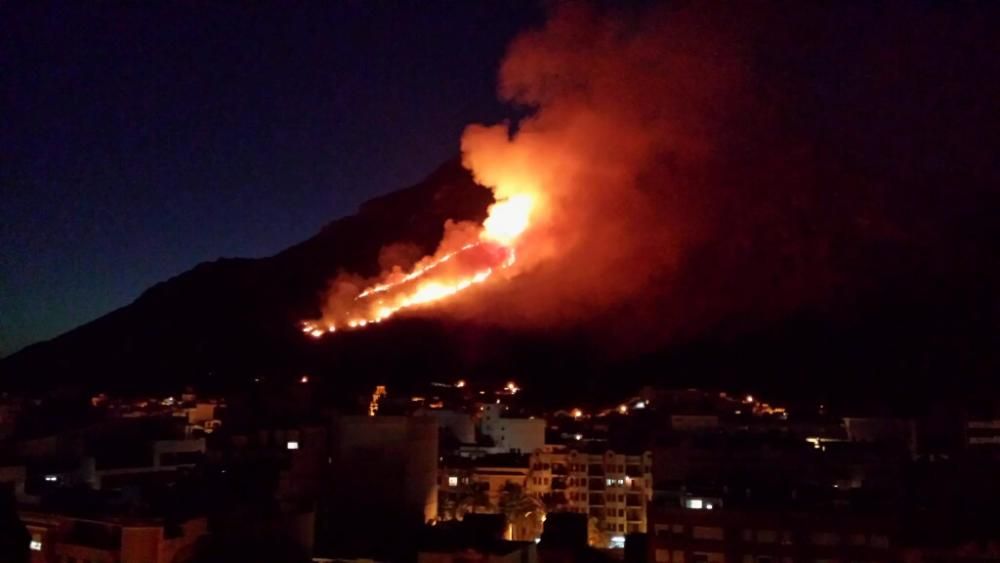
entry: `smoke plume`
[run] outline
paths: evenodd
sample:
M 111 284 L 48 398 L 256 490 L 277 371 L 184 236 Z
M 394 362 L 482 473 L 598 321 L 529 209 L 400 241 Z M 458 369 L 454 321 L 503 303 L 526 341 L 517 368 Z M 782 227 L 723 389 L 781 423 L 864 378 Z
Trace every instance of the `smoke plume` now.
M 468 127 L 461 140 L 463 161 L 480 183 L 493 189 L 498 203 L 525 202 L 515 235 L 502 240 L 511 253 L 502 269 L 496 256 L 486 256 L 480 266 L 448 262 L 457 269 L 493 266 L 490 281 L 453 297 L 435 310 L 483 322 L 543 328 L 582 322 L 609 328 L 625 338 L 700 330 L 730 318 L 772 318 L 807 305 L 846 303 L 884 279 L 926 274 L 928 270 L 959 269 L 983 256 L 971 249 L 959 264 L 951 245 L 969 232 L 955 216 L 972 207 L 996 170 L 987 152 L 955 148 L 943 155 L 937 141 L 956 137 L 955 126 L 976 135 L 989 108 L 967 103 L 962 93 L 974 92 L 981 65 L 998 66 L 989 54 L 990 30 L 971 13 L 934 14 L 932 8 L 831 7 L 757 4 L 670 6 L 614 12 L 576 3 L 558 4 L 542 28 L 524 33 L 512 43 L 499 71 L 499 96 L 528 113 L 517 121 Z M 484 226 L 465 223 L 449 226 L 439 251 L 416 267 L 484 239 Z M 356 286 L 331 301 L 352 299 L 362 287 Z M 399 278 L 409 270 L 404 266 L 388 276 Z M 952 89 L 933 90 L 942 81 Z

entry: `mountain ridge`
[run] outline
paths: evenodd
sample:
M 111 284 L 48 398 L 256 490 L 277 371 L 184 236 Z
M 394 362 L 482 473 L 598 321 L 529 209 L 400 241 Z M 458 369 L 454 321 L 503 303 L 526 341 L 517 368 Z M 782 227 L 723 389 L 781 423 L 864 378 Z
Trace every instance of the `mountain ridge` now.
M 0 360 L 0 379 L 8 388 L 36 387 L 44 382 L 71 384 L 85 381 L 88 387 L 119 387 L 139 389 L 146 385 L 128 383 L 130 371 L 152 369 L 143 379 L 162 378 L 167 385 L 200 378 L 200 374 L 215 371 L 214 364 L 225 364 L 240 348 L 234 341 L 252 342 L 284 358 L 295 346 L 291 339 L 301 339 L 297 321 L 318 315 L 323 289 L 340 270 L 376 275 L 378 252 L 384 245 L 404 240 L 430 252 L 439 241 L 445 220 L 481 220 L 492 197 L 490 191 L 477 185 L 457 157 L 441 165 L 424 180 L 412 186 L 366 201 L 355 214 L 331 221 L 310 238 L 264 258 L 222 258 L 197 264 L 189 270 L 148 287 L 135 301 L 51 339 L 31 345 Z

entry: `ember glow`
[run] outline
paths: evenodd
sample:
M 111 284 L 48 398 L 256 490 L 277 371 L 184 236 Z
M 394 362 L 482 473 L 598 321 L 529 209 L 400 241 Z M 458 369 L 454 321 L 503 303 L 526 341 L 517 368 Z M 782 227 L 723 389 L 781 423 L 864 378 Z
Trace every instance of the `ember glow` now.
M 404 310 L 430 305 L 494 278 L 496 273 L 510 268 L 517 262 L 517 246 L 521 235 L 529 228 L 537 197 L 529 193 L 514 193 L 495 202 L 489 209 L 488 215 L 481 225 L 473 229 L 473 240 L 461 241 L 469 236 L 465 230 L 447 225 L 445 237 L 435 255 L 422 259 L 407 272 L 394 270 L 361 287 L 346 281 L 335 282 L 330 304 L 324 312 L 324 319 L 303 322 L 302 331 L 315 339 L 339 329 L 356 329 L 381 322 Z

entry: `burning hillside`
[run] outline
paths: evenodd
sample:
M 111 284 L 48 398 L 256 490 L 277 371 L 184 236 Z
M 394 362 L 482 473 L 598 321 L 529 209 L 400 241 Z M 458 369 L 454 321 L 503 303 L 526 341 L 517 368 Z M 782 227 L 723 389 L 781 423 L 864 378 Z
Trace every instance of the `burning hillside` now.
M 847 45 L 824 11 L 732 6 L 722 11 L 692 6 L 616 12 L 574 3 L 558 5 L 542 28 L 523 33 L 512 42 L 498 72 L 500 99 L 527 112 L 516 121 L 467 127 L 461 139 L 462 162 L 479 184 L 493 190 L 494 202 L 483 222 L 449 221 L 436 251 L 425 258 L 384 261 L 381 273 L 371 278 L 344 272 L 334 278 L 323 301 L 321 318 L 303 324 L 302 331 L 315 336 L 376 323 L 403 312 L 433 308 L 459 318 L 517 328 L 591 325 L 630 345 L 704 331 L 733 319 L 766 323 L 809 307 L 836 308 L 887 280 L 917 277 L 926 265 L 932 271 L 964 271 L 975 262 L 951 251 L 967 227 L 943 214 L 928 213 L 942 203 L 969 206 L 977 190 L 948 187 L 985 185 L 993 161 L 975 150 L 954 157 L 962 166 L 936 167 L 944 118 L 925 128 L 926 116 L 944 111 L 971 124 L 977 110 L 957 100 L 941 108 L 915 37 L 930 37 L 942 47 L 953 32 L 916 13 L 912 28 L 890 32 L 875 23 L 863 32 L 866 42 Z M 818 77 L 799 58 L 825 60 L 831 52 L 848 47 L 857 51 L 856 63 Z M 862 112 L 849 101 L 827 95 L 849 81 L 870 100 Z M 949 78 L 958 52 L 938 57 L 933 75 Z M 903 107 L 897 101 L 917 90 L 929 95 Z M 874 139 L 899 138 L 906 131 L 907 144 L 873 144 Z M 885 260 L 900 250 L 913 253 L 914 260 Z M 842 25 L 854 22 L 849 10 L 836 15 Z

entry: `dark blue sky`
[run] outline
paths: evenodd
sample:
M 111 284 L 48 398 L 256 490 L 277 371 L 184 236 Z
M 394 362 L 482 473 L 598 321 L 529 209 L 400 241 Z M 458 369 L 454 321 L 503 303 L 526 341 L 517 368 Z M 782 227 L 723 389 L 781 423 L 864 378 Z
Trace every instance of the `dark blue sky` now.
M 95 318 L 136 298 L 145 288 L 202 262 L 224 256 L 268 256 L 313 234 L 328 221 L 351 212 L 365 199 L 413 183 L 457 151 L 460 132 L 471 121 L 496 121 L 506 113 L 495 97 L 495 74 L 507 43 L 519 30 L 542 21 L 542 12 L 535 2 L 358 2 L 280 3 L 270 6 L 196 2 L 100 4 L 65 2 L 0 7 L 0 357 Z

